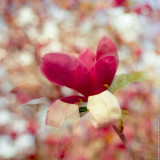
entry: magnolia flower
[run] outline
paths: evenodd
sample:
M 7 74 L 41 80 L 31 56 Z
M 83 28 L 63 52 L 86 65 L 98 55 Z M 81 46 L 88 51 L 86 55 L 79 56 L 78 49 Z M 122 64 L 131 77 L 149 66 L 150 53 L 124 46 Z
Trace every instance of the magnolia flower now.
M 76 95 L 74 96 L 65 97 L 55 100 L 51 105 L 48 110 L 46 120 L 46 124 L 52 126 L 59 127 L 67 119 L 74 119 L 76 120 L 79 115 L 79 108 L 81 103 L 88 101 L 87 108 L 93 125 L 97 128 L 102 127 L 117 120 L 121 117 L 121 112 L 119 104 L 117 98 L 106 89 L 111 85 L 119 62 L 117 51 L 115 46 L 111 39 L 105 36 L 100 41 L 97 48 L 96 55 L 89 49 L 82 50 L 78 58 L 62 53 L 51 53 L 47 54 L 42 58 L 41 71 L 45 76 L 48 80 L 61 86 L 65 86 L 75 90 L 82 94 L 83 96 Z

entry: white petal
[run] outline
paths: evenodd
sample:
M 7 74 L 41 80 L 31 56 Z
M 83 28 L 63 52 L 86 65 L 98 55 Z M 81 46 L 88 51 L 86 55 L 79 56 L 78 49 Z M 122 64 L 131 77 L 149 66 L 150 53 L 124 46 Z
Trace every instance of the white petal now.
M 78 105 L 74 104 L 72 104 L 66 103 L 60 100 L 56 100 L 49 108 L 47 113 L 46 120 L 46 124 L 54 127 L 60 127 L 64 122 L 64 121 L 69 119 L 72 120 L 78 120 L 80 118 L 79 113 L 79 109 Z
M 68 124 L 72 124 L 72 125 L 76 123 L 80 120 L 79 107 L 78 105 L 73 104 L 69 104 L 68 110 L 66 115 L 65 118 L 65 123 Z
M 101 93 L 96 95 L 90 96 L 89 95 L 88 102 L 87 108 L 89 109 L 90 118 L 94 127 L 97 128 L 105 127 L 107 125 L 114 122 L 115 121 L 119 119 L 120 119 L 121 115 L 121 110 L 119 104 L 119 103 L 116 97 L 108 91 L 105 91 Z

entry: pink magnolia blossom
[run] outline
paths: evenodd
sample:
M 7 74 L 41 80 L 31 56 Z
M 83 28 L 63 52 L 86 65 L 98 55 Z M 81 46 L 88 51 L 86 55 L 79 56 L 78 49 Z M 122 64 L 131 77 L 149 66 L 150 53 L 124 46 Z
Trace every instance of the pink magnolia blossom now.
M 118 66 L 119 59 L 118 58 L 118 54 L 115 46 L 111 39 L 106 36 L 100 40 L 97 48 L 96 55 L 89 49 L 82 50 L 78 58 L 76 58 L 67 54 L 61 53 L 51 53 L 47 54 L 42 58 L 41 71 L 46 77 L 48 80 L 61 86 L 65 86 L 75 90 L 83 95 L 82 97 L 77 95 L 68 97 L 64 97 L 57 100 L 53 102 L 49 108 L 47 115 L 46 121 L 47 125 L 58 126 L 66 119 L 71 118 L 69 117 L 75 118 L 75 115 L 79 116 L 79 106 L 76 104 L 82 102 L 87 102 L 89 96 L 95 96 L 100 94 L 106 90 L 111 84 Z M 103 95 L 102 102 L 106 97 L 111 97 L 113 96 L 109 91 Z M 113 112 L 110 109 L 106 112 Z M 92 111 L 92 106 L 88 108 Z M 94 115 L 91 116 L 95 119 Z M 93 97 L 89 99 L 94 99 Z M 95 106 L 94 109 L 95 112 Z

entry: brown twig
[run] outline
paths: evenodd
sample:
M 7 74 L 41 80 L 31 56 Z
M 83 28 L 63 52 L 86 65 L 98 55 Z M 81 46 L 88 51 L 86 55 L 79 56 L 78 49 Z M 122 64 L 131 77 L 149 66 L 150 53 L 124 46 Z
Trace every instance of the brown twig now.
M 117 126 L 113 124 L 112 126 L 115 131 L 125 146 L 129 153 L 132 158 L 132 160 L 137 160 L 137 159 L 134 152 L 132 150 L 128 144 L 127 140 L 123 132 L 122 134 L 117 127 Z

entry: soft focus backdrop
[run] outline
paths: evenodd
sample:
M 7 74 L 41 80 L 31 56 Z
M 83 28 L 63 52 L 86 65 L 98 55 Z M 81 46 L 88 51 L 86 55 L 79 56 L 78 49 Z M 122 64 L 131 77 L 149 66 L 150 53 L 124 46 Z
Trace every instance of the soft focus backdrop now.
M 104 36 L 107 35 L 113 40 L 117 47 L 120 59 L 120 63 L 116 74 L 125 73 L 132 73 L 144 70 L 149 72 L 150 78 L 147 82 L 135 83 L 115 93 L 119 100 L 122 109 L 126 109 L 130 114 L 125 117 L 124 126 L 124 131 L 131 147 L 135 152 L 138 158 L 142 160 L 150 160 L 157 159 L 158 155 L 158 146 L 160 134 L 160 76 L 160 0 L 101 0 L 99 1 L 93 0 L 12 0 L 1 0 L 0 3 L 0 160 L 55 160 L 59 159 L 70 160 L 119 160 L 130 159 L 129 155 L 125 148 L 116 134 L 110 126 L 103 129 L 95 130 L 89 122 L 87 116 L 83 117 L 79 123 L 74 125 L 70 123 L 65 124 L 61 129 L 53 128 L 45 125 L 45 118 L 47 109 L 53 100 L 62 96 L 67 96 L 73 94 L 73 91 L 64 87 L 58 87 L 52 84 L 41 75 L 40 70 L 41 57 L 50 52 L 79 53 L 80 49 L 86 46 L 95 51 L 99 40 Z

